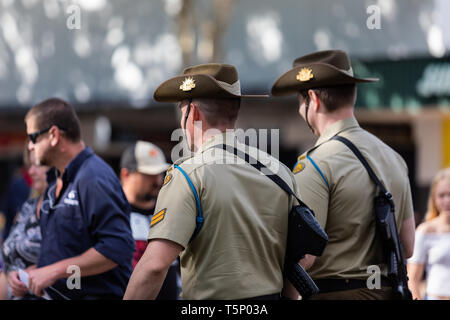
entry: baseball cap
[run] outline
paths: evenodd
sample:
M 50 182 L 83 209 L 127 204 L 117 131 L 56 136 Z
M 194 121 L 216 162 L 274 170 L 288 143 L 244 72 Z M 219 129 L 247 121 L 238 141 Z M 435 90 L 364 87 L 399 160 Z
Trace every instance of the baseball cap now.
M 121 159 L 121 168 L 125 168 L 131 171 L 136 171 L 144 174 L 153 175 L 159 174 L 164 172 L 171 166 L 166 161 L 165 157 L 161 149 L 155 145 L 149 142 L 143 141 L 137 141 L 132 145 L 127 148 L 123 153 Z

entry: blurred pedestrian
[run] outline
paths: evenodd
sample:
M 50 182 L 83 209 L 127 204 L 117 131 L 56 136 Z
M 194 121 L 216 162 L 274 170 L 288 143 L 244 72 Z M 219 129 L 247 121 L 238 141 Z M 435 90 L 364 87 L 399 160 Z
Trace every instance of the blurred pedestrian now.
M 347 146 L 339 141 L 331 140 L 336 136 L 342 136 L 351 141 L 364 156 L 386 189 L 392 194 L 396 210 L 395 215 L 405 256 L 409 258 L 412 254 L 414 239 L 414 221 L 411 194 L 406 163 L 396 152 L 376 137 L 361 128 L 354 116 L 354 106 L 356 99 L 356 83 L 371 82 L 377 79 L 362 79 L 354 76 L 348 55 L 344 51 L 331 50 L 313 53 L 296 59 L 292 69 L 281 75 L 272 87 L 272 94 L 277 97 L 296 93 L 299 104 L 299 113 L 316 136 L 320 136 L 315 146 L 300 156 L 293 171 L 304 202 L 313 209 L 319 222 L 330 238 L 322 257 L 308 257 L 313 265 L 308 271 L 320 289 L 320 293 L 313 296 L 312 299 L 391 299 L 392 293 L 382 255 L 382 242 L 376 232 L 373 209 L 374 198 L 377 194 L 377 186 L 370 178 L 364 166 Z M 373 265 L 380 267 L 382 273 L 380 289 L 368 290 L 367 279 L 372 273 L 368 268 Z
M 31 178 L 28 173 L 29 161 L 27 152 L 24 152 L 23 157 L 23 165 L 20 169 L 16 171 L 7 185 L 0 202 L 2 205 L 0 211 L 4 216 L 5 222 L 3 230 L 1 234 L 2 238 L 0 240 L 4 240 L 8 237 L 11 227 L 18 212 L 22 205 L 30 196 Z
M 408 260 L 408 266 L 409 282 L 411 290 L 415 299 L 439 300 L 450 300 L 450 168 L 446 168 L 438 172 L 433 181 L 431 187 L 428 205 L 428 210 L 425 218 L 425 222 L 419 225 L 416 231 L 416 237 L 413 257 Z M 420 289 L 423 276 L 426 270 L 426 293 L 424 296 Z
M 134 245 L 129 222 L 130 208 L 121 187 L 120 182 L 113 170 L 88 147 L 86 147 L 81 137 L 80 124 L 73 108 L 66 102 L 60 99 L 52 98 L 39 103 L 29 110 L 25 118 L 30 150 L 35 152 L 37 164 L 54 167 L 47 173 L 48 188 L 41 205 L 40 222 L 42 236 L 41 249 L 36 269 L 29 271 L 30 288 L 35 295 L 42 296 L 43 290 L 48 288 L 47 293 L 54 299 L 117 299 L 122 297 L 132 269 L 131 262 L 134 250 Z
M 46 174 L 49 168 L 46 166 L 40 166 L 36 165 L 34 152 L 25 151 L 26 157 L 29 158 L 28 173 L 30 175 L 32 183 L 32 197 L 23 204 L 17 215 L 9 235 L 2 246 L 2 254 L 4 262 L 4 272 L 7 277 L 7 283 L 3 283 L 6 287 L 0 289 L 2 292 L 6 289 L 8 293 L 4 298 L 12 299 L 16 298 L 29 300 L 38 298 L 29 293 L 26 287 L 20 280 L 18 274 L 19 269 L 25 270 L 29 268 L 33 268 L 37 263 L 40 249 L 41 239 L 41 233 L 39 224 L 40 208 L 44 193 L 47 187 Z
M 297 190 L 292 173 L 273 157 L 252 147 L 246 147 L 238 141 L 234 130 L 242 96 L 237 72 L 234 66 L 222 64 L 204 64 L 185 69 L 182 75 L 170 79 L 161 84 L 154 93 L 155 100 L 165 102 L 178 102 L 182 113 L 181 128 L 185 130 L 190 150 L 195 152 L 192 158 L 181 160 L 169 169 L 158 197 L 155 211 L 151 223 L 148 248 L 134 270 L 127 288 L 124 299 L 155 299 L 171 263 L 181 254 L 182 295 L 183 299 L 279 299 L 283 286 L 283 267 L 286 248 L 288 214 L 296 200 L 266 176 L 246 162 L 238 161 L 238 156 L 217 147 L 251 153 L 256 158 L 264 158 L 265 165 L 279 169 L 275 172 L 292 190 Z
M 164 174 L 170 166 L 166 161 L 165 157 L 161 149 L 152 143 L 144 141 L 137 141 L 127 148 L 123 153 L 121 159 L 121 165 L 120 178 L 124 192 L 131 206 L 130 223 L 133 236 L 135 240 L 136 250 L 133 256 L 133 269 L 144 253 L 147 246 L 148 233 L 150 228 L 150 223 L 156 204 L 156 199 L 163 183 Z M 158 295 L 157 300 L 176 300 L 178 297 L 178 261 L 175 261 L 169 269 L 161 290 Z

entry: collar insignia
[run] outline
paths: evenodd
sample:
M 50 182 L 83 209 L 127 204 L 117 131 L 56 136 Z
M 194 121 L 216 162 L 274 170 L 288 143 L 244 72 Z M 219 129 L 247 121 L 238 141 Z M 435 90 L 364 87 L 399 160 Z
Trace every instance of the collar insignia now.
M 167 173 L 166 177 L 164 179 L 163 186 L 167 185 L 172 179 L 172 174 L 168 173 Z
M 305 164 L 302 162 L 298 162 L 293 170 L 294 175 L 295 174 L 300 172 L 303 171 L 304 167 L 305 169 Z

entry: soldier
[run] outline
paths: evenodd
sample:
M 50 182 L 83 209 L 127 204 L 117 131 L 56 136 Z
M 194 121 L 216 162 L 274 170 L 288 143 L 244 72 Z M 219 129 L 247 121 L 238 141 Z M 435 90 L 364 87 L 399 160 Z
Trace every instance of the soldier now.
M 373 209 L 373 198 L 376 193 L 376 186 L 361 163 L 348 147 L 339 141 L 329 140 L 337 135 L 342 136 L 353 142 L 367 160 L 383 184 L 392 193 L 396 210 L 395 215 L 401 240 L 406 258 L 412 255 L 414 240 L 414 220 L 407 166 L 401 156 L 377 138 L 360 127 L 354 116 L 354 106 L 356 99 L 356 83 L 377 81 L 377 79 L 363 79 L 354 77 L 348 55 L 342 51 L 331 50 L 313 53 L 296 59 L 293 68 L 278 78 L 272 88 L 272 95 L 277 96 L 297 94 L 299 105 L 299 114 L 304 119 L 315 135 L 320 136 L 315 146 L 300 156 L 293 171 L 304 202 L 314 211 L 319 222 L 329 236 L 329 241 L 322 256 L 317 258 L 309 257 L 309 263 L 314 263 L 308 271 L 321 291 L 311 299 L 390 299 L 392 293 L 383 262 L 380 237 L 376 236 Z M 367 279 L 373 273 L 368 273 L 372 265 L 378 266 L 382 269 L 381 289 L 370 290 L 367 286 Z
M 278 167 L 277 173 L 293 190 L 297 190 L 292 172 L 266 153 L 239 143 L 234 129 L 242 97 L 237 71 L 233 66 L 222 64 L 204 64 L 185 69 L 182 75 L 168 80 L 158 87 L 154 95 L 155 100 L 165 102 L 178 102 L 182 113 L 181 128 L 187 131 L 187 140 L 191 150 L 197 149 L 193 157 L 182 162 L 177 162 L 168 171 L 157 200 L 155 213 L 151 222 L 148 247 L 134 270 L 125 295 L 125 299 L 155 299 L 167 270 L 175 258 L 181 253 L 182 295 L 183 299 L 279 299 L 283 286 L 283 268 L 286 244 L 288 214 L 294 204 L 294 199 L 263 174 L 246 162 L 238 162 L 236 154 L 215 147 L 225 145 L 265 159 L 264 164 L 271 168 Z

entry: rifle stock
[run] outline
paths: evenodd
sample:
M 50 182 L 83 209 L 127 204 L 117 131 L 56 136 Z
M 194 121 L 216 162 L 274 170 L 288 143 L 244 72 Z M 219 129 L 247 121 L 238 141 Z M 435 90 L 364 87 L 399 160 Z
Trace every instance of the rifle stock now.
M 381 193 L 375 198 L 374 205 L 375 215 L 377 228 L 381 236 L 384 256 L 388 266 L 388 277 L 392 284 L 394 298 L 401 300 L 412 300 L 412 295 L 408 287 L 408 279 L 407 275 L 406 262 L 404 258 L 400 240 L 398 234 L 397 226 L 395 216 L 395 209 L 392 197 L 389 193 L 385 194 Z
M 328 241 L 328 236 L 316 220 L 313 212 L 305 205 L 294 206 L 289 215 L 287 247 L 284 274 L 297 290 L 304 300 L 308 299 L 311 295 L 320 291 L 314 282 L 308 274 L 298 262 L 302 258 L 307 254 L 318 256 L 322 254 Z

